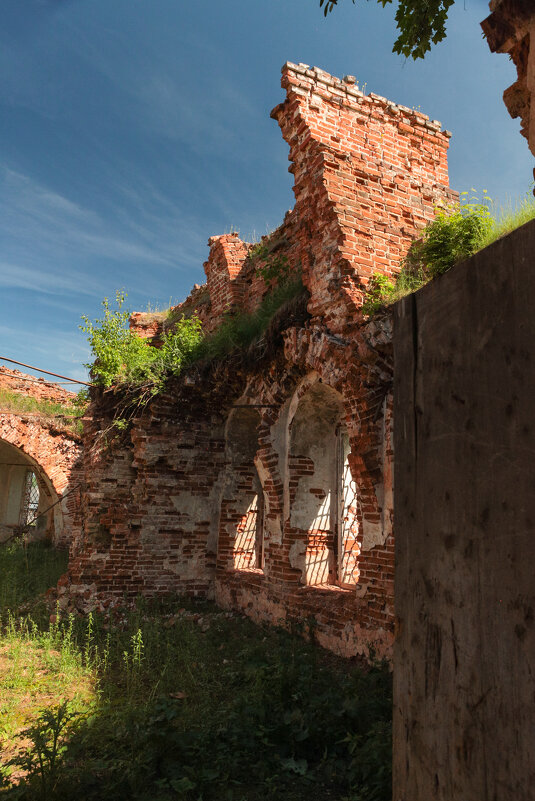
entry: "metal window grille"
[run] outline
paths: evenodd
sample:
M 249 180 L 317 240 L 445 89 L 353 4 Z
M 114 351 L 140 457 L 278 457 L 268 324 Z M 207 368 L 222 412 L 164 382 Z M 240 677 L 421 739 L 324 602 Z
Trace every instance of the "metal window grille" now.
M 264 565 L 264 499 L 262 489 L 254 496 L 238 529 L 235 547 L 235 567 L 239 569 L 250 568 L 263 569 Z
M 338 581 L 342 584 L 355 584 L 358 580 L 358 558 L 359 550 L 358 537 L 359 533 L 358 514 L 359 500 L 356 483 L 352 477 L 349 465 L 348 457 L 350 450 L 348 433 L 341 427 L 338 432 L 337 483 L 338 506 L 336 543 L 337 547 Z
M 32 525 L 35 518 L 38 510 L 40 493 L 37 478 L 33 471 L 28 470 L 25 477 L 24 487 L 21 500 L 20 521 L 20 526 Z

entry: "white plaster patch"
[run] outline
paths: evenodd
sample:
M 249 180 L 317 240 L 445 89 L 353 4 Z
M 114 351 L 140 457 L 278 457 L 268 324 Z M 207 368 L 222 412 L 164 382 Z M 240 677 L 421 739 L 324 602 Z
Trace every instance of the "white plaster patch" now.
M 304 542 L 300 541 L 294 542 L 289 551 L 289 561 L 292 568 L 301 570 L 303 572 L 306 566 L 305 554 L 306 552 L 306 546 Z
M 382 523 L 373 523 L 364 519 L 362 522 L 362 542 L 361 551 L 367 551 L 379 545 L 384 545 L 387 538 L 388 534 L 383 528 Z
M 269 537 L 272 542 L 276 544 L 282 544 L 282 528 L 280 514 L 275 517 L 269 517 L 265 518 L 265 527 L 266 537 Z

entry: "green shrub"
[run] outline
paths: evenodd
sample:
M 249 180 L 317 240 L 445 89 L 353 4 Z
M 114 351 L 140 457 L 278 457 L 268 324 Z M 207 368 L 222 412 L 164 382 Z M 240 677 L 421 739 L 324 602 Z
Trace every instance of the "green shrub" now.
M 413 243 L 403 264 L 403 271 L 417 280 L 428 280 L 444 273 L 457 263 L 467 258 L 480 249 L 482 241 L 487 238 L 494 225 L 490 210 L 490 201 L 485 198 L 482 203 L 473 198 L 457 207 L 438 210 L 436 218 L 427 225 L 421 239 Z
M 366 295 L 361 309 L 364 313 L 369 315 L 375 313 L 387 300 L 391 296 L 395 290 L 395 284 L 383 274 L 375 273 L 371 278 L 366 289 Z
M 116 308 L 111 310 L 108 298 L 103 299 L 104 317 L 93 322 L 86 316 L 81 317 L 85 325 L 79 326 L 87 335 L 95 359 L 92 364 L 84 365 L 90 368 L 93 380 L 101 386 L 108 387 L 115 383 L 142 384 L 148 382 L 158 386 L 164 379 L 166 372 L 177 374 L 192 356 L 201 339 L 201 323 L 197 317 L 183 318 L 177 322 L 172 330 L 164 334 L 162 349 L 156 349 L 146 340 L 129 330 L 130 311 L 122 308 L 127 295 L 119 290 L 116 294 Z
M 382 306 L 392 303 L 418 289 L 432 279 L 444 273 L 459 262 L 469 257 L 491 241 L 497 224 L 491 213 L 491 200 L 485 196 L 482 202 L 472 197 L 458 206 L 438 210 L 435 219 L 426 226 L 421 239 L 413 242 L 402 264 L 402 268 L 394 284 L 381 274 L 374 274 L 369 282 L 362 308 L 365 314 L 373 314 Z M 463 192 L 461 198 L 467 195 Z
M 178 321 L 172 329 L 164 333 L 162 338 L 163 342 L 158 357 L 162 371 L 177 375 L 186 365 L 192 361 L 202 340 L 202 325 L 200 319 L 195 315 L 189 318 L 184 317 Z
M 277 312 L 285 303 L 303 293 L 303 287 L 300 276 L 292 280 L 288 279 L 270 291 L 263 299 L 258 309 L 251 313 L 241 312 L 236 314 L 228 315 L 217 329 L 200 342 L 195 354 L 196 358 L 208 361 L 221 358 L 236 349 L 245 349 L 262 335 Z
M 90 368 L 92 380 L 106 388 L 118 381 L 134 381 L 147 375 L 155 359 L 155 352 L 147 342 L 129 330 L 128 324 L 130 313 L 122 307 L 126 298 L 125 292 L 116 291 L 116 309 L 111 309 L 108 298 L 103 299 L 104 317 L 93 322 L 86 316 L 81 316 L 85 325 L 79 326 L 87 336 L 95 361 L 84 366 Z

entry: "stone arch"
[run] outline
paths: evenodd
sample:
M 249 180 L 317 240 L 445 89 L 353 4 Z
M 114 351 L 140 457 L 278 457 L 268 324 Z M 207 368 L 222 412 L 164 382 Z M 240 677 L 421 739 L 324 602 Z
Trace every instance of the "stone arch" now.
M 11 513 L 16 502 L 15 495 L 21 492 L 21 474 L 30 470 L 35 475 L 39 488 L 39 505 L 36 513 L 43 514 L 36 527 L 39 534 L 48 537 L 57 545 L 66 545 L 70 533 L 73 504 L 65 499 L 72 489 L 72 472 L 80 453 L 80 444 L 74 435 L 47 426 L 36 418 L 23 418 L 13 414 L 0 413 L 0 473 L 6 502 L 11 497 Z M 4 540 L 10 534 L 4 522 Z M 13 529 L 13 524 L 7 524 L 9 529 Z

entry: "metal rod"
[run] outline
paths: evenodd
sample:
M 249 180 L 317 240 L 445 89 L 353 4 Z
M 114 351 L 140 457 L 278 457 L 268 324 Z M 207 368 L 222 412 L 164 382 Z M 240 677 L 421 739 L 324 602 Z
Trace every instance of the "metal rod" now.
M 44 381 L 44 379 L 26 377 L 21 374 L 17 375 L 10 373 L 0 373 L 4 378 L 7 378 L 22 381 L 37 383 Z M 53 381 L 54 385 L 65 385 L 75 383 L 79 383 L 73 379 L 68 381 L 54 382 Z
M 32 525 L 37 520 L 41 517 L 45 515 L 53 508 L 60 503 L 69 495 L 82 485 L 78 483 L 68 491 L 65 493 L 56 501 L 50 506 L 42 512 L 37 515 L 30 521 L 23 526 L 23 529 L 27 527 Z
M 95 384 L 86 382 L 80 380 L 72 379 L 63 375 L 44 370 L 9 358 L 0 356 L 0 360 L 5 361 L 19 365 L 33 370 L 64 379 L 72 383 L 81 384 L 89 386 L 95 386 Z

